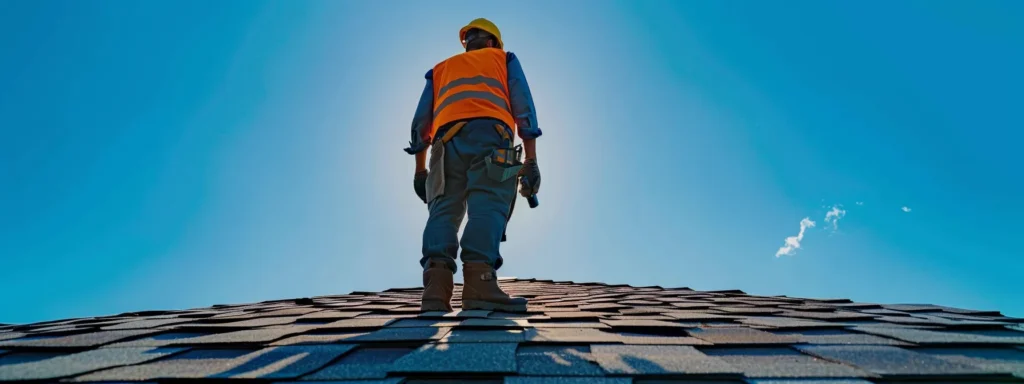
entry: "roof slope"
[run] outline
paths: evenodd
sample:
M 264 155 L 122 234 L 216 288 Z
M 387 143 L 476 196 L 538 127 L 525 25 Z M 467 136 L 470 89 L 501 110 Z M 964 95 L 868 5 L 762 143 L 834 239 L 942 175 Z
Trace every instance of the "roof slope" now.
M 0 381 L 96 382 L 101 381 L 185 382 L 224 379 L 229 382 L 257 380 L 279 382 L 316 380 L 361 383 L 408 383 L 463 382 L 533 384 L 560 383 L 666 383 L 677 382 L 754 383 L 790 383 L 794 379 L 820 379 L 798 383 L 873 383 L 922 379 L 950 382 L 1024 382 L 1024 319 L 1007 318 L 994 311 L 976 311 L 929 305 L 877 305 L 838 299 L 804 299 L 747 295 L 740 291 L 697 291 L 689 289 L 507 279 L 501 283 L 510 293 L 532 298 L 528 314 L 470 311 L 419 313 L 419 289 L 402 289 L 239 305 L 222 305 L 196 310 L 138 312 L 113 316 L 0 327 Z

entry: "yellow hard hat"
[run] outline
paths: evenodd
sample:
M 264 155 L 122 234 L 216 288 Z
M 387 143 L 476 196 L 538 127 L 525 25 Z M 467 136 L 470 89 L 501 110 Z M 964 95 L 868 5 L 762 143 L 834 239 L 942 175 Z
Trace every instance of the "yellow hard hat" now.
M 503 48 L 503 43 L 500 32 L 495 24 L 485 18 L 476 18 L 460 30 L 459 35 L 459 40 L 465 48 L 465 35 L 470 29 L 477 28 L 489 33 L 495 37 L 497 41 L 497 48 Z

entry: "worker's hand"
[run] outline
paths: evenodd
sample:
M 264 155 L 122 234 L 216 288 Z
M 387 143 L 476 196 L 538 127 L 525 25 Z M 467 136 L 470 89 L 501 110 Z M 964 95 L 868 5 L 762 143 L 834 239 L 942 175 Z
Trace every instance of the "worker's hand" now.
M 426 204 L 426 184 L 428 172 L 427 170 L 423 170 L 415 173 L 414 178 L 414 189 L 418 197 Z
M 538 165 L 536 159 L 527 159 L 524 163 L 523 167 L 520 172 L 520 175 L 526 177 L 529 185 L 525 184 L 521 184 L 520 193 L 523 197 L 528 197 L 537 193 L 541 183 L 541 177 Z

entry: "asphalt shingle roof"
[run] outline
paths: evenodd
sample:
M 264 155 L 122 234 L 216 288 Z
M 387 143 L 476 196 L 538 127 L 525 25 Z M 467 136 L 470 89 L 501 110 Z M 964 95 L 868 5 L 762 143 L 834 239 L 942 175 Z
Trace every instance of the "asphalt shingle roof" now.
M 945 382 L 1024 382 L 1024 319 L 1011 318 L 994 311 L 980 311 L 932 305 L 856 303 L 843 299 L 809 299 L 747 295 L 740 291 L 697 291 L 689 289 L 545 281 L 529 279 L 504 279 L 501 284 L 508 292 L 531 299 L 528 314 L 483 311 L 419 312 L 419 288 L 400 289 L 175 311 L 151 311 L 0 327 L 0 381 L 80 382 L 258 382 L 406 383 L 520 383 L 524 384 L 787 383 L 884 383 L 914 380 Z M 456 286 L 456 309 L 461 286 Z

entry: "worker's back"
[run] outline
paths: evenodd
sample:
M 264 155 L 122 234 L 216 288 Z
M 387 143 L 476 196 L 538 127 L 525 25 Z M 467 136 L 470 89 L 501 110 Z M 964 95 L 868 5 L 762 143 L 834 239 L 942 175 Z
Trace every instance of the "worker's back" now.
M 437 64 L 433 69 L 434 114 L 432 126 L 434 133 L 441 127 L 454 121 L 475 118 L 495 118 L 503 122 L 514 131 L 515 123 L 511 113 L 507 81 L 508 75 L 505 50 L 495 48 L 485 48 L 470 51 L 453 56 Z

